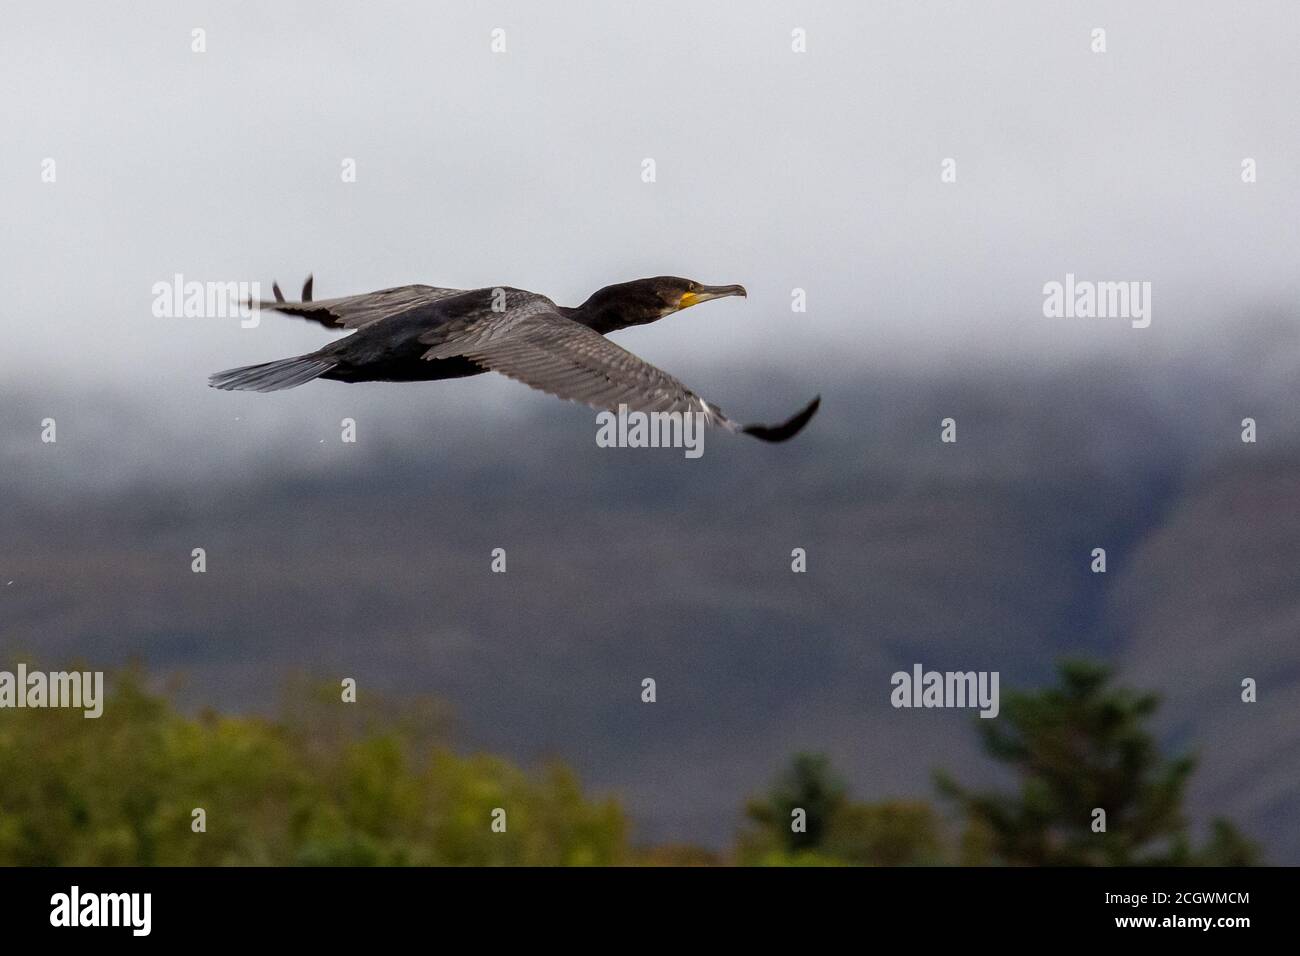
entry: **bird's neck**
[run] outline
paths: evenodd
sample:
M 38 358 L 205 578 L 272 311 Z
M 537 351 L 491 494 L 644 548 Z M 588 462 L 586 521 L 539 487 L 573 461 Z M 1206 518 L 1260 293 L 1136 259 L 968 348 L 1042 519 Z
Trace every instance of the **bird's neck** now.
M 621 309 L 614 303 L 603 301 L 596 296 L 592 296 L 579 307 L 561 307 L 560 312 L 567 317 L 601 334 L 624 328 L 631 324 L 626 321 Z

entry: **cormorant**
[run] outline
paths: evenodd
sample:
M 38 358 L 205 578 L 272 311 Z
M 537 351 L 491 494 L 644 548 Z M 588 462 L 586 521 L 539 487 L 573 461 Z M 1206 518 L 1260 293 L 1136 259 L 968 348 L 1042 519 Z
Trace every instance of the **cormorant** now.
M 211 376 L 208 384 L 219 389 L 269 391 L 292 388 L 318 378 L 350 382 L 439 380 L 495 371 L 556 396 L 616 412 L 620 403 L 637 412 L 702 412 L 706 422 L 772 442 L 789 440 L 807 424 L 819 406 L 819 397 L 786 422 L 774 426 L 744 425 L 733 421 L 673 377 L 605 338 L 605 333 L 651 322 L 704 301 L 747 293 L 741 285 L 709 286 L 678 277 L 664 276 L 605 286 L 576 308 L 561 307 L 540 294 L 507 287 L 466 290 L 410 285 L 342 298 L 312 300 L 312 277 L 304 284 L 301 302 L 288 302 L 274 283 L 275 301 L 254 304 L 310 320 L 334 330 L 353 330 L 352 334 L 305 355 L 224 371 Z

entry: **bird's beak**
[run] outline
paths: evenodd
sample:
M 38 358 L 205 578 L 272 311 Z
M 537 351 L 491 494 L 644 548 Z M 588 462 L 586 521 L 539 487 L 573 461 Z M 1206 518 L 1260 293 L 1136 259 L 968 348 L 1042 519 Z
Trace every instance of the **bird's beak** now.
M 678 306 L 679 311 L 697 304 L 719 298 L 730 296 L 747 296 L 745 288 L 740 285 L 727 285 L 723 286 L 701 286 L 696 291 L 683 294 Z

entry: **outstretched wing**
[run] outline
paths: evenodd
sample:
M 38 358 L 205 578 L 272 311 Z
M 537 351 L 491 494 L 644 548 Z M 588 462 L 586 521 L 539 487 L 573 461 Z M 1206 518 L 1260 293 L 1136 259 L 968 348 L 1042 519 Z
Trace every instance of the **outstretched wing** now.
M 395 287 L 358 295 L 319 300 L 312 300 L 313 279 L 310 275 L 303 286 L 302 301 L 285 301 L 277 283 L 272 285 L 276 301 L 261 301 L 254 303 L 258 308 L 270 309 L 311 320 L 331 329 L 354 330 L 380 320 L 447 297 L 459 294 L 464 290 L 417 285 Z
M 733 431 L 743 431 L 768 441 L 782 441 L 796 434 L 817 409 L 817 400 L 795 418 L 778 426 L 745 426 L 731 420 L 715 405 L 709 403 L 680 381 L 589 328 L 557 313 L 549 301 L 537 296 L 518 303 L 506 311 L 482 316 L 466 323 L 452 323 L 426 333 L 419 341 L 432 345 L 423 356 L 427 361 L 460 356 L 559 398 L 581 402 L 598 409 L 617 410 L 620 404 L 645 412 L 702 412 L 706 422 Z

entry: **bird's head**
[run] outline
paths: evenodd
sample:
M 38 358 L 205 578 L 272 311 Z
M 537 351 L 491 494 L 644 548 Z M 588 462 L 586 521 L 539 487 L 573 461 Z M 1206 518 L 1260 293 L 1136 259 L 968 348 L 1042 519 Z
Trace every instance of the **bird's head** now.
M 729 296 L 746 296 L 746 291 L 742 285 L 709 286 L 689 279 L 671 276 L 658 276 L 607 286 L 592 295 L 580 309 L 589 318 L 588 324 L 602 332 L 649 323 L 702 302 Z

